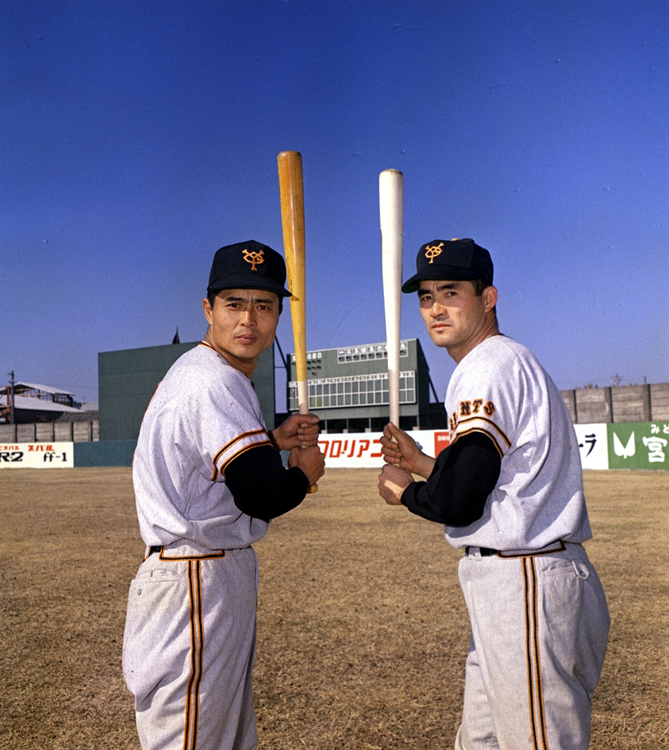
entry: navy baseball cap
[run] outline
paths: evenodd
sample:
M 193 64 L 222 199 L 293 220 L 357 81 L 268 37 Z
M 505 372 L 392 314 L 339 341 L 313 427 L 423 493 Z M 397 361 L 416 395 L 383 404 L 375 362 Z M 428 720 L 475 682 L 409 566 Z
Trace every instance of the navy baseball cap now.
M 273 292 L 282 297 L 292 296 L 290 291 L 284 288 L 286 279 L 286 267 L 283 257 L 270 247 L 254 240 L 238 243 L 220 248 L 215 254 L 211 270 L 207 292 L 211 293 L 224 289 L 260 289 Z
M 475 243 L 471 238 L 461 239 L 456 238 L 449 241 L 437 240 L 427 243 L 420 248 L 416 261 L 417 273 L 403 284 L 402 291 L 408 293 L 418 291 L 421 280 L 473 280 L 479 278 L 486 278 L 491 284 L 493 280 L 493 265 L 489 252 Z

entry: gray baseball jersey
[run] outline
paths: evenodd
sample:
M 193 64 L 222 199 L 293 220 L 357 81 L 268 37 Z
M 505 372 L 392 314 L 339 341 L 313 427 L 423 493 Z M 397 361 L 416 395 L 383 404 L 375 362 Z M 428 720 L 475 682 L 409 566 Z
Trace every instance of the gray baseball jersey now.
M 453 441 L 474 431 L 483 432 L 492 439 L 501 457 L 501 472 L 494 490 L 488 499 L 482 519 L 464 528 L 446 527 L 446 538 L 455 547 L 475 546 L 506 550 L 539 550 L 558 540 L 580 543 L 592 537 L 584 499 L 579 449 L 574 428 L 562 397 L 551 379 L 534 356 L 527 348 L 505 336 L 499 335 L 486 339 L 461 360 L 451 378 L 445 402 Z
M 589 745 L 592 695 L 601 673 L 609 626 L 608 608 L 601 583 L 581 543 L 591 537 L 583 490 L 580 456 L 574 429 L 564 403 L 555 385 L 528 349 L 503 335 L 487 338 L 460 361 L 450 380 L 446 401 L 453 441 L 472 432 L 483 432 L 491 438 L 501 457 L 500 475 L 480 519 L 463 528 L 446 527 L 446 538 L 455 548 L 467 547 L 459 567 L 459 576 L 472 627 L 471 645 L 467 661 L 463 715 L 455 746 L 457 750 L 475 750 L 492 747 L 535 750 L 586 750 Z
M 241 513 L 234 503 L 232 494 L 225 483 L 225 466 L 242 452 L 255 446 L 270 444 L 257 397 L 250 380 L 233 367 L 207 344 L 202 343 L 179 358 L 163 379 L 150 403 L 143 421 L 133 463 L 133 477 L 140 528 L 143 540 L 148 546 L 169 544 L 182 538 L 210 549 L 228 549 L 248 546 L 264 536 L 268 527 L 267 522 Z
M 181 357 L 170 369 L 156 391 L 143 420 L 133 465 L 133 476 L 141 535 L 148 548 L 159 549 L 146 557 L 130 587 L 123 650 L 123 669 L 127 686 L 134 695 L 138 733 L 144 750 L 256 750 L 257 736 L 251 686 L 257 592 L 257 560 L 251 544 L 264 536 L 269 523 L 240 512 L 224 480 L 227 465 L 244 451 L 270 443 L 252 382 L 204 342 Z

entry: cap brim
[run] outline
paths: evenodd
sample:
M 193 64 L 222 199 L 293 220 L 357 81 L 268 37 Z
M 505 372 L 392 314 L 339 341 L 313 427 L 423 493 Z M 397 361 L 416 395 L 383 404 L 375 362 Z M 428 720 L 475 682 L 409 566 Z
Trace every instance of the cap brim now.
M 207 289 L 208 293 L 220 291 L 224 289 L 259 289 L 272 292 L 282 297 L 289 297 L 293 294 L 280 284 L 269 277 L 250 273 L 244 273 L 231 276 L 226 276 L 224 281 L 211 283 Z
M 442 264 L 440 265 L 436 264 L 432 266 L 428 265 L 419 272 L 405 282 L 402 286 L 402 293 L 410 293 L 418 291 L 421 281 L 426 280 L 450 280 L 454 281 L 473 280 L 485 276 L 481 271 L 477 271 L 467 268 Z

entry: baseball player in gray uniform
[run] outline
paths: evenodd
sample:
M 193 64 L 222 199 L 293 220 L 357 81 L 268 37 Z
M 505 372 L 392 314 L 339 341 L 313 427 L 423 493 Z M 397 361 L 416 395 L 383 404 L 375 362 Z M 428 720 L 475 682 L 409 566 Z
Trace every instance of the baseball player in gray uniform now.
M 314 415 L 293 415 L 275 430 L 267 431 L 250 378 L 261 353 L 272 345 L 282 307 L 286 274 L 283 257 L 267 246 L 251 241 L 221 248 L 214 256 L 204 311 L 209 326 L 204 340 L 174 363 L 158 387 L 144 417 L 133 462 L 133 478 L 140 529 L 146 548 L 145 559 L 130 587 L 123 651 L 123 669 L 127 686 L 134 695 L 138 732 L 143 750 L 252 750 L 258 746 L 251 685 L 252 664 L 254 655 L 257 589 L 257 561 L 252 545 L 266 534 L 270 520 L 296 507 L 324 472 L 324 458 L 318 447 L 318 418 Z M 290 450 L 288 468 L 283 468 L 280 450 Z
M 445 525 L 446 541 L 465 552 L 459 566 L 459 577 L 471 623 L 471 638 L 466 670 L 463 716 L 454 747 L 459 750 L 498 748 L 502 750 L 583 750 L 589 746 L 592 696 L 600 675 L 608 637 L 609 617 L 604 591 L 581 543 L 592 537 L 584 498 L 579 450 L 571 420 L 557 388 L 528 348 L 499 333 L 496 313 L 497 291 L 493 284 L 493 265 L 488 252 L 470 239 L 426 242 L 417 255 L 417 273 L 402 286 L 405 293 L 418 292 L 421 313 L 434 344 L 445 348 L 457 364 L 449 384 L 445 401 L 452 442 L 435 460 L 422 453 L 412 438 L 389 423 L 381 441 L 386 464 L 379 478 L 379 492 L 389 505 L 405 505 L 411 512 Z M 415 482 L 412 473 L 424 479 Z

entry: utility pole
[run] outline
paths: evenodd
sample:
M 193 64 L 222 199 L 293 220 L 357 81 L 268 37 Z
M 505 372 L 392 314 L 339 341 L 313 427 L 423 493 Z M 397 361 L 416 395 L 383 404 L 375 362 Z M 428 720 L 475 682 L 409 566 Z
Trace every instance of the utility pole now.
M 14 400 L 14 371 L 11 371 L 10 376 L 11 380 L 10 381 L 11 386 L 10 395 L 10 423 L 14 425 L 14 405 L 15 407 Z

